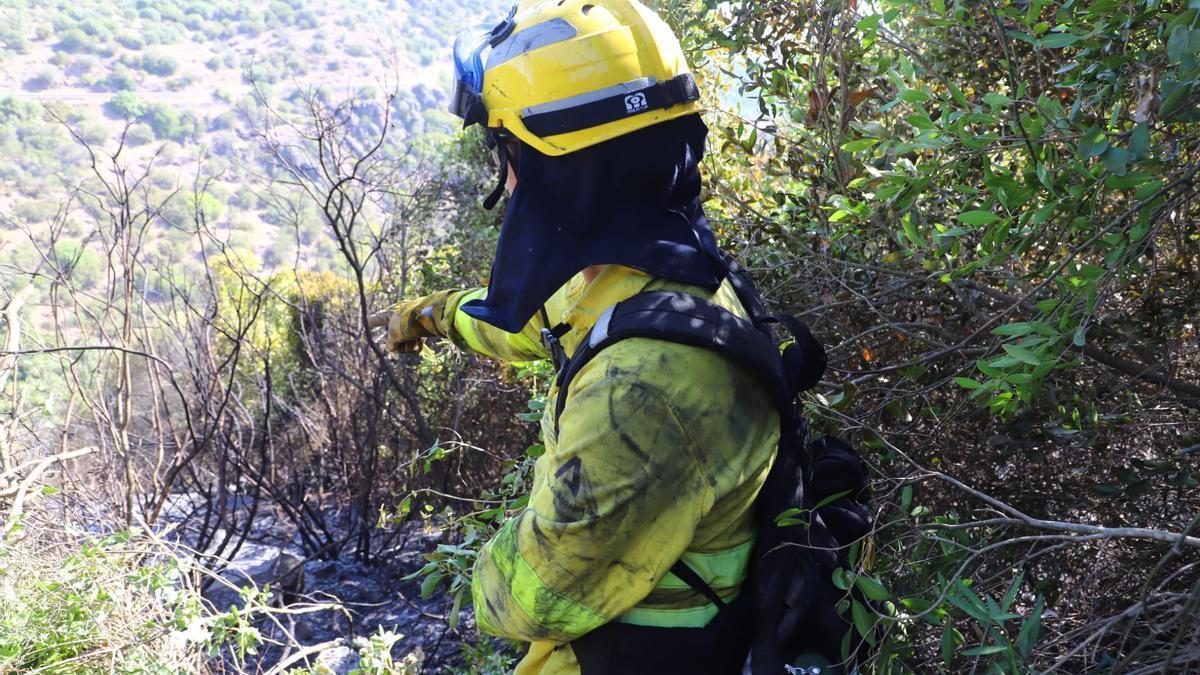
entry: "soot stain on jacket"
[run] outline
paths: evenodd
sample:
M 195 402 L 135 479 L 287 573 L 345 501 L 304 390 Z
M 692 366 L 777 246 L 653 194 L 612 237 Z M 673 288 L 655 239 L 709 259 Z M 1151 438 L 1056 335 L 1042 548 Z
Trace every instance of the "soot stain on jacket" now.
M 558 467 L 554 474 L 556 480 L 550 482 L 553 499 L 556 520 L 567 522 L 594 521 L 599 513 L 593 484 L 589 477 L 587 468 L 582 458 L 573 457 Z

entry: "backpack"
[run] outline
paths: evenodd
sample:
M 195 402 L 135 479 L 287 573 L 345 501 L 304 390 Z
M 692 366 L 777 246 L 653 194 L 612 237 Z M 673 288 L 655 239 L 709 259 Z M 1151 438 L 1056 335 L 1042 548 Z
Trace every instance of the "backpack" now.
M 670 291 L 644 292 L 612 306 L 600 317 L 572 357 L 558 364 L 558 395 L 554 409 L 555 421 L 561 416 L 572 379 L 593 357 L 612 344 L 635 336 L 710 348 L 761 377 L 779 410 L 781 427 L 779 450 L 754 508 L 758 535 L 747 579 L 737 600 L 727 603 L 681 560 L 670 571 L 721 609 L 709 628 L 654 628 L 611 623 L 572 642 L 583 673 L 741 673 L 745 664 L 749 673 L 828 673 L 832 671 L 793 665 L 798 657 L 816 655 L 851 672 L 862 654 L 862 641 L 838 607 L 848 593 L 833 586 L 833 572 L 847 566 L 850 545 L 868 536 L 872 522 L 866 505 L 867 471 L 851 445 L 827 435 L 810 441 L 798 395 L 816 385 L 826 368 L 826 353 L 804 322 L 793 316 L 768 313 L 754 285 L 735 261 L 725 256 L 728 275 L 750 321 L 690 294 Z M 543 338 L 558 360 L 565 358 L 552 330 L 543 330 Z M 781 348 L 772 330 L 781 326 L 790 338 Z M 849 664 L 844 663 L 843 651 L 853 655 Z M 854 588 L 849 593 L 865 604 Z

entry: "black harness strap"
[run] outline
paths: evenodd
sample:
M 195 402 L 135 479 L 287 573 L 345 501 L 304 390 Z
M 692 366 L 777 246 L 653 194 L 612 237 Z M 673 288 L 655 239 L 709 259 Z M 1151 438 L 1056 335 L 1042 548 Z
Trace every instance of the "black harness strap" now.
M 551 328 L 549 314 L 544 305 L 540 309 L 540 315 L 543 321 L 543 326 L 539 332 L 542 344 L 549 352 L 557 374 L 560 373 L 569 361 L 559 339 L 570 332 L 570 324 L 561 323 Z
M 678 560 L 670 571 L 682 580 L 693 590 L 702 595 L 719 608 L 723 609 L 729 604 L 720 597 L 710 585 L 706 582 L 689 566 L 681 560 Z

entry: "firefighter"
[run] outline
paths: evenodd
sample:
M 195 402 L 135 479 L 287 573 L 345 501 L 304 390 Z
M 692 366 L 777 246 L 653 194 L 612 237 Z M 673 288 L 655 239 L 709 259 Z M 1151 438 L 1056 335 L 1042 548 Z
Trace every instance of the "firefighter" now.
M 772 464 L 780 434 L 778 412 L 758 378 L 707 348 L 648 339 L 628 339 L 601 351 L 573 379 L 560 417 L 546 414 L 541 424 L 546 452 L 537 462 L 528 506 L 481 548 L 471 587 L 477 625 L 485 633 L 532 643 L 516 670 L 517 675 L 595 673 L 740 673 L 750 639 L 748 609 L 739 599 L 755 539 L 753 505 Z M 699 199 L 706 133 L 696 84 L 676 37 L 661 19 L 636 0 L 521 1 L 504 22 L 461 34 L 454 45 L 457 85 L 451 109 L 468 124 L 480 124 L 498 160 L 500 177 L 489 207 L 507 190 L 509 197 L 488 287 L 440 292 L 394 306 L 388 316 L 388 346 L 408 352 L 435 335 L 489 357 L 511 361 L 554 359 L 560 368 L 613 304 L 648 290 L 679 290 L 745 317 L 746 311 L 733 290 Z M 720 597 L 708 599 L 670 570 L 681 560 Z

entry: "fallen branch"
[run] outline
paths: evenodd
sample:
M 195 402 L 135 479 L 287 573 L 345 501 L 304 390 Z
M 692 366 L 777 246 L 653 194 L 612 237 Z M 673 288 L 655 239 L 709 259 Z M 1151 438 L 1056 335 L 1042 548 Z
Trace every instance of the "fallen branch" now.
M 1104 365 L 1144 381 L 1162 386 L 1188 398 L 1179 398 L 1180 402 L 1189 407 L 1200 409 L 1200 386 L 1171 376 L 1163 371 L 1164 364 L 1147 365 L 1108 353 L 1093 344 L 1089 343 L 1082 348 L 1082 352 L 1090 358 Z
M 7 532 L 14 526 L 23 512 L 23 505 L 29 489 L 40 476 L 52 465 L 75 459 L 95 453 L 100 449 L 96 447 L 90 447 L 54 455 L 29 463 L 0 475 L 0 499 L 5 499 L 11 496 L 14 498 L 2 532 Z M 32 471 L 15 485 L 5 487 L 9 481 L 16 478 L 17 474 L 29 466 L 34 466 Z
M 302 648 L 285 660 L 282 660 L 264 675 L 276 675 L 286 672 L 289 667 L 309 657 L 320 653 L 328 649 L 346 646 L 350 646 L 345 639 L 337 639 Z
M 985 502 L 1012 517 L 1009 518 L 992 518 L 977 524 L 982 525 L 1021 525 L 1046 530 L 1071 533 L 1092 538 L 1119 538 L 1149 540 L 1172 544 L 1200 548 L 1200 538 L 1181 533 L 1147 528 L 1129 527 L 1106 527 L 1035 518 L 993 497 L 975 489 L 945 474 L 938 472 L 929 472 L 929 474 Z M 933 530 L 943 526 L 934 525 Z

